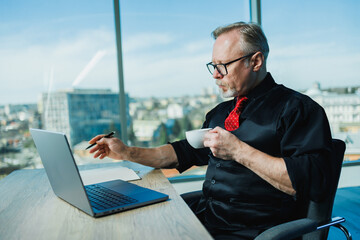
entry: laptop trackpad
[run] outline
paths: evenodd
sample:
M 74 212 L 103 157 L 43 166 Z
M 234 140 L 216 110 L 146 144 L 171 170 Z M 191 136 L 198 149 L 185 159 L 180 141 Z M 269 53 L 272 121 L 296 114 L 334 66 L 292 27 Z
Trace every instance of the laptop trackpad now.
M 121 180 L 116 180 L 112 181 L 100 183 L 98 184 L 100 185 L 107 188 L 122 194 L 127 195 L 131 195 L 147 191 L 147 189 Z

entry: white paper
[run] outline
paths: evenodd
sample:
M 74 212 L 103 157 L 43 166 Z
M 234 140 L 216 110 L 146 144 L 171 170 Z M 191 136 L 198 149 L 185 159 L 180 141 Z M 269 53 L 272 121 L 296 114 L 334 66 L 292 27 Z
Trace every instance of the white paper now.
M 88 185 L 103 182 L 115 180 L 119 180 L 118 179 L 126 181 L 137 180 L 141 179 L 135 172 L 135 171 L 126 167 L 116 166 L 111 166 L 113 167 L 97 168 L 98 169 L 84 170 L 80 171 L 80 174 L 83 181 L 84 185 Z

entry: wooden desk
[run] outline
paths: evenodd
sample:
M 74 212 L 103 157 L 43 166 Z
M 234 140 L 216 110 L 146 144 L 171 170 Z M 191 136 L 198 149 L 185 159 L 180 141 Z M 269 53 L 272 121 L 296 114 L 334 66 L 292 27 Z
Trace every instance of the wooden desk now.
M 131 210 L 96 219 L 86 214 L 57 197 L 53 192 L 43 169 L 15 171 L 0 181 L 0 239 L 72 239 L 189 239 L 212 239 L 210 235 L 161 172 L 162 171 L 128 162 L 81 166 L 80 169 L 86 169 L 119 164 L 134 169 L 142 179 L 132 183 L 159 191 L 169 195 L 168 201 Z

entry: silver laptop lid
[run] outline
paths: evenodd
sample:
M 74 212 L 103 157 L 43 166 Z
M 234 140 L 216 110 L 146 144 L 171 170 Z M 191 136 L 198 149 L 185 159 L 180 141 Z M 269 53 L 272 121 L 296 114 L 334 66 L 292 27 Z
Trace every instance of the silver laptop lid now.
M 88 200 L 80 175 L 65 134 L 61 133 L 37 129 L 30 129 L 30 131 L 38 151 L 53 190 L 56 195 L 72 205 L 91 215 L 94 215 L 92 208 Z

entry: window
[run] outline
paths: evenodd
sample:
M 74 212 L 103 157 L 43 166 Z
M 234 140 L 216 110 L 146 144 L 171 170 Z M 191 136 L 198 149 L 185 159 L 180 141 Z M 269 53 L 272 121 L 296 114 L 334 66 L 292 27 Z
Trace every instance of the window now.
M 27 167 L 41 167 L 41 162 L 29 133 L 29 127 L 40 128 L 64 132 L 68 137 L 78 163 L 92 162 L 83 150 L 92 136 L 114 129 L 119 129 L 119 106 L 114 19 L 113 1 L 68 1 L 70 0 L 52 2 L 41 0 L 29 1 L 19 0 L 17 1 L 1 1 L 0 6 L 0 77 L 1 81 L 0 96 L 0 175 L 5 175 L 16 169 Z
M 347 153 L 356 151 L 360 155 L 358 151 L 360 144 L 356 139 L 360 139 L 360 122 L 355 116 L 359 114 L 359 109 L 360 91 L 358 67 L 360 63 L 360 47 L 357 43 L 360 36 L 359 28 L 360 18 L 356 11 L 360 6 L 359 1 L 350 1 L 344 2 L 339 0 L 331 1 L 291 1 L 282 0 L 278 1 L 262 1 L 262 17 L 263 29 L 267 35 L 270 48 L 270 52 L 267 65 L 274 78 L 277 82 L 307 94 L 324 107 L 330 122 L 333 137 L 343 139 L 347 144 L 347 150 L 344 157 L 347 158 Z M 355 141 L 346 141 L 350 138 Z
M 41 163 L 29 132 L 29 127 L 60 131 L 67 134 L 78 163 L 95 162 L 83 149 L 91 136 L 111 130 L 119 130 L 118 83 L 114 21 L 113 1 L 71 1 L 51 2 L 43 0 L 27 1 L 19 0 L 0 2 L 0 78 L 3 86 L 0 91 L 0 175 L 4 176 L 15 169 L 26 167 L 40 167 Z M 206 111 L 220 101 L 214 91 L 215 85 L 205 66 L 211 59 L 212 40 L 210 36 L 211 31 L 219 25 L 241 20 L 249 20 L 249 4 L 247 0 L 239 1 L 229 1 L 221 6 L 221 12 L 217 1 L 152 1 L 120 1 L 123 47 L 124 69 L 129 131 L 131 138 L 130 144 L 150 146 L 166 141 L 184 137 L 184 129 L 201 127 Z
M 185 131 L 201 127 L 207 112 L 222 100 L 219 96 L 214 80 L 206 68 L 206 63 L 211 61 L 213 40 L 210 34 L 216 27 L 238 21 L 249 21 L 249 1 L 229 1 L 222 3 L 215 1 L 144 1 L 120 1 L 122 31 L 125 89 L 130 97 L 130 113 L 132 121 L 131 130 L 129 137 L 132 145 L 141 146 L 158 146 L 168 142 L 185 138 Z M 184 175 L 204 174 L 204 169 L 194 168 Z M 179 173 L 175 170 L 164 170 L 166 176 L 173 176 Z
M 178 139 L 183 139 L 185 131 L 194 128 L 200 128 L 204 120 L 205 114 L 221 100 L 218 96 L 218 92 L 214 80 L 207 70 L 205 64 L 211 61 L 213 39 L 210 34 L 218 26 L 241 20 L 247 21 L 249 17 L 249 1 L 229 1 L 219 7 L 219 2 L 215 1 L 147 1 L 121 1 L 121 15 L 123 47 L 123 55 L 125 88 L 131 98 L 130 105 L 130 112 L 132 120 L 132 132 L 129 136 L 133 145 L 142 146 L 157 146 Z

